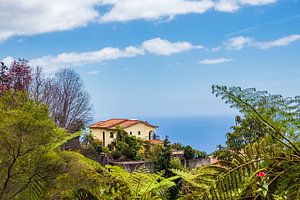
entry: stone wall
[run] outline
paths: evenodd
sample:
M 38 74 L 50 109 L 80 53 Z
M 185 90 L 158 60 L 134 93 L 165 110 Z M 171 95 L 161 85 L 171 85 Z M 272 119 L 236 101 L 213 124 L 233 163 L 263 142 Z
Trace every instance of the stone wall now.
M 148 172 L 153 173 L 154 171 L 154 169 L 153 162 L 149 161 L 125 161 L 123 162 L 109 162 L 109 164 L 122 167 L 127 171 L 131 173 L 137 170 L 142 167 L 145 167 Z
M 184 165 L 186 168 L 193 169 L 199 167 L 205 166 L 206 165 L 210 165 L 211 163 L 210 164 L 210 160 L 209 158 L 205 159 L 207 158 L 201 158 L 199 159 L 192 159 L 186 160 L 184 161 Z

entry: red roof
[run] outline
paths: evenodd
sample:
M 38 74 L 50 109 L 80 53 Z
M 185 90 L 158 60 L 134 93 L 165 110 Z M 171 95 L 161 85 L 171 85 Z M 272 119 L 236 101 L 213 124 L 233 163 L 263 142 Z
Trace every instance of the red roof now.
M 149 140 L 146 140 L 153 144 L 163 144 L 163 141 L 162 141 L 158 139 L 153 139 Z
M 133 119 L 135 120 L 125 119 L 109 119 L 109 120 L 97 122 L 97 123 L 90 125 L 90 128 L 108 129 L 110 129 L 111 130 L 117 127 L 126 128 L 134 125 L 138 123 L 142 123 L 146 125 L 147 126 L 154 127 L 152 128 L 156 128 L 159 126 L 155 126 L 150 124 L 146 121 L 139 120 Z

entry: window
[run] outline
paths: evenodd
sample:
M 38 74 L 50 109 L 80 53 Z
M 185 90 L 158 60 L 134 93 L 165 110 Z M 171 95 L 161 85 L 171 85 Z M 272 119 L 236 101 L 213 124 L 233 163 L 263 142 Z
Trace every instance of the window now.
M 114 136 L 113 132 L 110 132 L 110 138 L 114 138 Z
M 130 131 L 130 135 L 132 135 L 132 131 Z
M 138 131 L 138 135 L 141 135 L 141 133 L 142 132 Z

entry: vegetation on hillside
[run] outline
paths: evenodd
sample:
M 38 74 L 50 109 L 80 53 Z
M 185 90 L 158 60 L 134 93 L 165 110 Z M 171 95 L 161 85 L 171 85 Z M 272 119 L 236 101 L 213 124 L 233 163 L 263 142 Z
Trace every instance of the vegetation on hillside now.
M 10 69 L 1 62 L 0 69 L 0 199 L 76 199 L 80 200 L 115 199 L 218 199 L 297 199 L 300 195 L 300 143 L 299 139 L 300 121 L 300 97 L 286 98 L 279 95 L 272 95 L 267 92 L 253 89 L 242 89 L 238 87 L 213 86 L 213 93 L 224 100 L 232 107 L 239 110 L 240 114 L 236 119 L 236 125 L 232 127 L 232 132 L 227 133 L 226 146 L 218 148 L 213 154 L 220 160 L 215 164 L 190 170 L 183 167 L 180 159 L 172 157 L 172 150 L 183 151 L 183 159 L 205 158 L 207 155 L 188 146 L 173 144 L 166 138 L 162 145 L 152 145 L 129 135 L 120 128 L 118 132 L 116 141 L 109 148 L 103 148 L 101 143 L 88 134 L 84 134 L 82 140 L 82 149 L 78 151 L 64 150 L 60 147 L 69 140 L 82 135 L 82 131 L 76 132 L 83 129 L 90 118 L 91 109 L 87 95 L 78 75 L 73 70 L 65 69 L 58 72 L 53 79 L 44 77 L 40 70 L 33 76 L 30 68 L 25 60 L 19 60 L 12 63 Z M 86 157 L 84 152 L 90 151 L 97 155 L 101 153 L 111 154 L 115 158 L 125 157 L 132 160 L 153 160 L 155 173 L 150 174 L 143 166 L 131 174 L 119 167 L 106 165 L 102 166 L 94 156 Z

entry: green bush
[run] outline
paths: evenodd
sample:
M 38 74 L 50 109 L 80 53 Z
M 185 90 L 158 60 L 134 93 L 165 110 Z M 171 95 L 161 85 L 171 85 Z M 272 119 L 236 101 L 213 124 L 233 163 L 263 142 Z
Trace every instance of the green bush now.
M 190 159 L 194 158 L 194 151 L 192 147 L 188 145 L 184 147 L 184 158 L 186 159 Z
M 92 140 L 91 144 L 95 150 L 95 151 L 99 153 L 102 152 L 102 141 L 98 140 L 94 139 L 96 140 Z
M 139 151 L 142 148 L 141 143 L 139 139 L 133 136 L 129 136 L 123 129 L 119 128 L 118 127 L 117 133 L 117 137 L 115 141 L 114 141 L 109 145 L 108 146 L 111 151 L 117 151 L 122 155 L 132 160 L 140 160 L 141 158 Z
M 122 156 L 122 152 L 118 150 L 116 150 L 111 153 L 113 154 L 111 154 L 114 159 L 118 159 Z
M 177 157 L 175 157 L 171 159 L 170 164 L 170 168 L 175 169 L 183 169 L 184 168 L 181 164 L 181 162 L 179 158 Z

